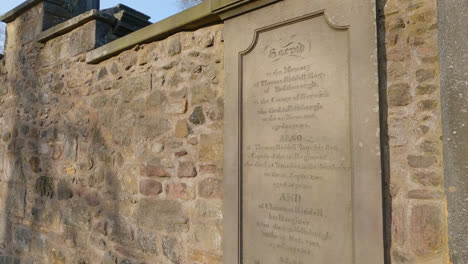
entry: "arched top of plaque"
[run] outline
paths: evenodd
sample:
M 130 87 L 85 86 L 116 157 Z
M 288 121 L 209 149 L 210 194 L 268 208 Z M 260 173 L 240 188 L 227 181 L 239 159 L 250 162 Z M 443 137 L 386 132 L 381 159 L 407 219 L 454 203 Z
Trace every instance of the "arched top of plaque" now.
M 330 26 L 331 29 L 339 31 L 347 31 L 350 26 L 348 25 L 338 25 L 332 21 L 327 14 L 325 10 L 319 10 L 319 11 L 309 14 L 291 19 L 277 23 L 272 25 L 257 29 L 254 31 L 254 35 L 251 43 L 249 47 L 245 50 L 240 52 L 239 55 L 242 56 L 248 55 L 256 46 L 258 42 L 260 34 L 266 32 L 282 27 L 315 18 L 321 17 L 326 24 Z

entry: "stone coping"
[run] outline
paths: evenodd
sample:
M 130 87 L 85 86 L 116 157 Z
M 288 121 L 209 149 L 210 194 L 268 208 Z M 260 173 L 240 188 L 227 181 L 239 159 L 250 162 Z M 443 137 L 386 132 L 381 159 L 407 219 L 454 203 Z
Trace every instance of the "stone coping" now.
M 114 56 L 137 45 L 163 39 L 175 33 L 186 30 L 192 30 L 212 24 L 219 23 L 226 19 L 242 14 L 269 4 L 284 0 L 206 0 L 200 4 L 169 17 L 125 36 L 87 53 L 87 63 L 95 64 Z
M 31 8 L 37 4 L 43 1 L 44 0 L 27 0 L 8 12 L 0 16 L 0 21 L 4 22 L 6 23 L 11 22 L 17 18 L 20 15 L 27 10 Z
M 81 26 L 90 21 L 95 20 L 99 20 L 105 23 L 112 25 L 114 24 L 116 19 L 109 15 L 104 14 L 94 9 L 89 11 L 68 20 L 40 33 L 38 36 L 37 41 L 43 43 L 47 42 L 49 40 L 69 32 Z

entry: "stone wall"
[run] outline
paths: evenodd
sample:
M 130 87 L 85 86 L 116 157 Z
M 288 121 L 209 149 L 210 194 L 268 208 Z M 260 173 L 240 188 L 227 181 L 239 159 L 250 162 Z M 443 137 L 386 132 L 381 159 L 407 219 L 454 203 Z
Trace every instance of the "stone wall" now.
M 222 228 L 222 193 L 223 61 L 222 25 L 214 25 L 196 31 L 176 34 L 165 40 L 138 46 L 98 65 L 90 65 L 85 62 L 86 51 L 93 49 L 89 32 L 95 28 L 92 21 L 43 45 L 33 41 L 35 34 L 30 24 L 41 11 L 36 7 L 29 10 L 8 25 L 8 36 L 5 59 L 0 61 L 0 195 L 0 263 L 175 263 L 220 263 L 222 254 L 221 244 Z
M 383 145 L 385 153 L 384 167 L 386 171 L 387 209 L 387 225 L 391 230 L 387 239 L 389 256 L 394 264 L 412 263 L 431 264 L 448 263 L 446 207 L 444 189 L 439 68 L 437 6 L 437 0 L 414 0 L 410 1 L 388 0 L 379 0 L 379 36 L 381 43 L 380 49 L 382 102 L 384 106 L 382 116 L 384 141 Z
M 95 48 L 96 21 L 90 21 L 76 29 L 42 44 L 33 41 L 41 30 L 41 4 L 26 11 L 9 24 L 5 58 L 0 61 L 0 263 L 109 263 L 214 264 L 222 262 L 222 230 L 223 84 L 223 58 L 222 25 L 213 25 L 191 32 L 181 32 L 161 41 L 140 45 L 96 65 L 86 64 L 86 52 Z M 378 0 L 378 8 L 382 154 L 385 198 L 387 263 L 439 264 L 448 262 L 446 203 L 444 189 L 441 118 L 437 10 L 437 0 Z

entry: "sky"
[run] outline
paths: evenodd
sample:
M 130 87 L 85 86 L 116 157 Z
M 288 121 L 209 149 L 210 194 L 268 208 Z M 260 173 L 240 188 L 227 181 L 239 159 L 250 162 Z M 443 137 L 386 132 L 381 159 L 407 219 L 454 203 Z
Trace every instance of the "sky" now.
M 148 15 L 151 17 L 150 21 L 155 22 L 159 21 L 181 11 L 179 6 L 176 0 L 101 0 L 100 7 L 102 9 L 104 9 L 115 6 L 120 3 L 124 4 Z M 0 9 L 0 15 L 2 15 L 24 2 L 24 0 L 1 0 Z M 3 53 L 4 35 L 0 34 L 0 53 Z M 5 25 L 0 22 L 0 33 Z
M 124 4 L 139 11 L 151 16 L 151 22 L 155 22 L 159 21 L 180 11 L 176 0 L 101 0 L 101 9 L 112 7 L 120 3 Z M 23 0 L 1 0 L 0 9 L 0 13 L 1 15 L 9 11 L 17 6 L 23 2 Z

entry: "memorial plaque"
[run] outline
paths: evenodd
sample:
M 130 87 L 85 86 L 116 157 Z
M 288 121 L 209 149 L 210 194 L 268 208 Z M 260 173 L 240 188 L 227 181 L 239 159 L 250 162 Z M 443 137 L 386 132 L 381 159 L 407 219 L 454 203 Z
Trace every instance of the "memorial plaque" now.
M 352 189 L 350 112 L 349 105 L 349 44 L 347 28 L 331 25 L 322 12 L 284 22 L 258 31 L 253 46 L 241 55 L 242 101 L 242 219 L 243 263 L 250 264 L 273 263 L 336 263 L 345 264 L 352 263 Z
M 224 264 L 383 264 L 383 242 L 378 91 L 374 3 L 358 1 L 316 0 L 285 0 L 225 21 L 225 116 L 224 157 Z

